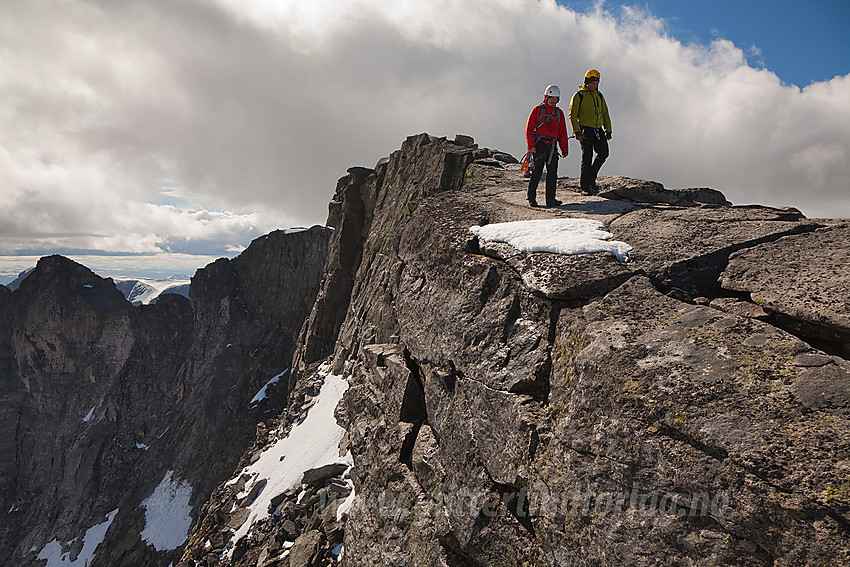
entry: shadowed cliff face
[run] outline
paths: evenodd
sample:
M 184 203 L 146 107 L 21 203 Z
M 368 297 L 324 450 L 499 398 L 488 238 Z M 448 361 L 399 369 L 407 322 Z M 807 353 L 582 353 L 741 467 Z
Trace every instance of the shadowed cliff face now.
M 602 178 L 606 198 L 579 196 L 576 179 L 559 180 L 560 208 L 532 210 L 525 205 L 525 179 L 486 150 L 421 135 L 412 138 L 371 172 L 355 171 L 341 181 L 330 210 L 338 227 L 319 300 L 305 327 L 299 356 L 302 366 L 332 352 L 334 367 L 352 383 L 338 410 L 354 459 L 355 502 L 345 528 L 344 565 L 642 565 L 671 564 L 795 565 L 850 561 L 850 451 L 848 421 L 850 366 L 846 360 L 847 304 L 844 221 L 808 220 L 793 208 L 733 207 L 712 190 L 670 190 L 635 179 Z M 634 247 L 626 264 L 605 253 L 572 256 L 521 252 L 508 245 L 478 241 L 467 230 L 473 225 L 520 220 L 589 217 Z M 357 235 L 345 251 L 342 234 Z M 793 281 L 794 295 L 781 293 Z
M 179 295 L 163 295 L 155 305 L 132 308 L 110 280 L 101 278 L 82 266 L 60 256 L 45 257 L 15 292 L 0 296 L 0 425 L 3 460 L 0 464 L 0 554 L 9 565 L 37 565 L 37 556 L 55 548 L 74 560 L 93 536 L 87 531 L 112 518 L 92 565 L 166 565 L 178 562 L 190 523 L 215 486 L 229 475 L 255 437 L 256 424 L 266 418 L 264 412 L 285 406 L 286 388 L 270 391 L 270 398 L 252 407 L 249 402 L 266 381 L 288 368 L 298 332 L 315 298 L 324 264 L 330 230 L 319 227 L 295 234 L 273 233 L 257 240 L 239 258 L 217 261 L 194 275 L 189 300 Z M 156 534 L 144 503 L 160 484 L 183 494 L 186 499 L 163 500 L 163 508 L 183 506 L 183 517 L 162 526 L 185 533 Z

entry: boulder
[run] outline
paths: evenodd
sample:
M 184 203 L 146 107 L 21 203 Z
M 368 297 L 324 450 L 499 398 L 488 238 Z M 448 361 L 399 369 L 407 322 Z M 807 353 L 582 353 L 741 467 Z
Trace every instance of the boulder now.
M 250 514 L 250 509 L 246 508 L 240 508 L 232 513 L 226 525 L 229 529 L 238 530 L 245 522 L 248 518 Z
M 635 179 L 619 176 L 612 177 L 601 177 L 598 181 L 600 188 L 597 196 L 609 199 L 626 199 L 638 203 L 662 203 L 672 205 L 693 207 L 702 204 L 720 206 L 730 206 L 731 204 L 720 191 L 708 188 L 667 189 L 660 183 Z
M 312 530 L 301 535 L 295 540 L 294 545 L 290 548 L 289 563 L 289 567 L 309 567 L 317 564 L 318 557 L 324 538 L 323 534 L 317 530 Z
M 341 463 L 334 463 L 311 469 L 304 472 L 301 482 L 308 486 L 319 486 L 323 484 L 328 480 L 338 476 L 348 469 L 348 465 Z

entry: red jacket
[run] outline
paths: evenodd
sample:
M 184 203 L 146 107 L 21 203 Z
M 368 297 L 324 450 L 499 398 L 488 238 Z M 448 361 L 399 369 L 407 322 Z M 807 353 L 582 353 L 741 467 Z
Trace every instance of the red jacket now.
M 568 135 L 566 126 L 567 121 L 563 112 L 560 108 L 556 107 L 554 113 L 548 113 L 548 108 L 543 103 L 533 108 L 527 120 L 526 131 L 527 146 L 529 150 L 535 147 L 536 143 L 534 138 L 535 130 L 538 135 L 557 138 L 562 152 L 568 154 Z M 544 118 L 543 112 L 551 116 L 547 121 L 538 128 L 536 127 Z

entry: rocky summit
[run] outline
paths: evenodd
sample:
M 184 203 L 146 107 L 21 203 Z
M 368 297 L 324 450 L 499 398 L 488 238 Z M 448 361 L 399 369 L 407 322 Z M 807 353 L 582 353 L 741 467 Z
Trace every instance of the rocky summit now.
M 732 206 L 719 191 L 706 188 L 668 189 L 653 181 L 601 176 L 598 196 L 581 195 L 577 179 L 559 179 L 557 208 L 531 208 L 525 203 L 527 180 L 510 154 L 478 147 L 468 135 L 451 140 L 420 134 L 372 168 L 354 167 L 338 183 L 325 228 L 265 235 L 234 260 L 221 259 L 195 274 L 187 297 L 165 295 L 154 305 L 132 306 L 113 283 L 62 257 L 44 258 L 14 292 L 0 287 L 0 444 L 0 555 L 8 565 L 171 566 L 439 566 L 697 565 L 782 566 L 850 564 L 850 243 L 850 223 L 843 219 L 807 219 L 794 207 Z M 600 252 L 572 234 L 565 251 L 547 246 L 574 218 L 604 245 Z M 503 228 L 534 227 L 531 242 L 486 236 Z

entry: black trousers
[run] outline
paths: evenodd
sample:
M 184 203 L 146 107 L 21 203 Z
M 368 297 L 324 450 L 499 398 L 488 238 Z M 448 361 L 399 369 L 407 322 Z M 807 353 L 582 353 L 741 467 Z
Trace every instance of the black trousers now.
M 546 178 L 546 203 L 551 204 L 555 200 L 558 164 L 559 157 L 556 146 L 553 152 L 553 146 L 558 143 L 553 139 L 549 144 L 545 139 L 541 138 L 535 143 L 534 166 L 532 170 L 528 188 L 528 200 L 536 202 L 536 193 L 539 182 L 545 165 L 547 173 Z
M 601 167 L 609 155 L 609 146 L 603 129 L 582 126 L 581 130 L 584 138 L 581 143 L 582 152 L 580 186 L 582 191 L 587 192 L 595 191 L 596 187 L 596 178 Z M 597 154 L 594 160 L 594 152 Z

